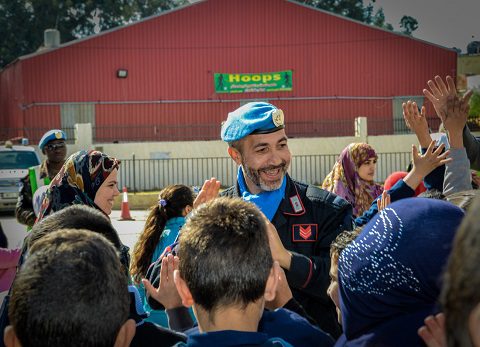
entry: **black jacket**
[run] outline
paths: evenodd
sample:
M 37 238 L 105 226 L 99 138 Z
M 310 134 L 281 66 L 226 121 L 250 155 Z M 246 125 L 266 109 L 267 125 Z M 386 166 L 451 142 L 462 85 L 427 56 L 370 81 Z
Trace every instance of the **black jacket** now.
M 290 270 L 286 272 L 286 276 L 295 298 L 318 323 L 320 328 L 336 337 L 340 335 L 340 328 L 337 322 L 337 316 L 334 304 L 328 296 L 326 292 L 329 285 L 330 253 L 330 245 L 337 235 L 344 230 L 352 230 L 353 226 L 352 207 L 347 201 L 325 190 L 293 180 L 287 174 L 287 183 L 284 197 L 272 221 L 277 230 L 284 247 L 292 253 L 292 257 Z M 238 184 L 222 192 L 221 196 L 236 197 L 240 196 Z

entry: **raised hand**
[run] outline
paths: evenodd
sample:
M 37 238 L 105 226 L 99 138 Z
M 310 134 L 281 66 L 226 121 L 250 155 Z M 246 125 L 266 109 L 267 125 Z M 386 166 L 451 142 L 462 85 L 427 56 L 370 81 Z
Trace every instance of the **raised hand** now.
M 444 122 L 446 118 L 446 111 L 447 101 L 448 97 L 456 96 L 456 91 L 455 84 L 451 76 L 447 76 L 446 79 L 447 84 L 443 81 L 441 77 L 437 75 L 434 79 L 434 81 L 430 80 L 427 83 L 430 89 L 423 89 L 424 94 L 432 103 L 434 107 L 438 117 Z
M 436 168 L 452 161 L 452 159 L 447 157 L 451 153 L 448 150 L 443 153 L 442 152 L 445 146 L 442 144 L 436 149 L 434 149 L 435 145 L 435 141 L 431 141 L 426 151 L 423 155 L 419 154 L 418 150 L 415 145 L 412 145 L 412 153 L 414 169 L 422 178 L 427 175 Z
M 267 234 L 272 255 L 273 259 L 279 262 L 280 266 L 284 269 L 289 270 L 290 268 L 292 254 L 284 247 L 276 228 L 264 215 L 264 219 L 267 225 Z
M 428 146 L 431 141 L 428 125 L 426 118 L 426 110 L 423 105 L 421 109 L 421 114 L 418 110 L 418 107 L 416 103 L 409 100 L 407 103 L 402 103 L 403 113 L 404 119 L 407 127 L 415 133 L 419 141 L 420 145 L 424 148 Z
M 391 203 L 391 199 L 389 194 L 388 194 L 386 190 L 384 190 L 381 195 L 377 202 L 378 210 L 379 212 L 384 209 Z
M 161 303 L 166 309 L 170 309 L 182 306 L 182 302 L 174 282 L 173 272 L 178 269 L 179 258 L 169 253 L 167 256 L 162 258 L 159 287 L 155 288 L 148 279 L 142 279 L 146 292 L 157 301 Z
M 418 330 L 418 334 L 422 339 L 425 343 L 427 347 L 446 347 L 447 343 L 445 327 L 445 317 L 443 313 L 438 313 L 440 314 L 428 316 L 425 320 L 425 325 Z
M 450 97 L 447 98 L 446 106 L 446 117 L 443 123 L 448 132 L 462 132 L 465 125 L 467 123 L 469 106 L 468 101 L 473 91 L 469 90 L 462 99 L 456 96 Z
M 194 201 L 193 206 L 193 208 L 196 208 L 202 204 L 211 200 L 217 197 L 220 189 L 220 181 L 213 177 L 210 179 L 205 181 L 199 193 Z

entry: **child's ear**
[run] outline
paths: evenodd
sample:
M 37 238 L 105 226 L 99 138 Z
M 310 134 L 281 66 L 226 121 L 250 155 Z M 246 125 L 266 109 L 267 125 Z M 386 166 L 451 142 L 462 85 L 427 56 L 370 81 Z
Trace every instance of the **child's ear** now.
M 274 261 L 273 265 L 270 272 L 267 282 L 265 290 L 264 297 L 266 301 L 271 301 L 275 299 L 276 292 L 278 284 L 279 277 L 280 271 L 280 267 L 278 261 Z
M 3 338 L 4 344 L 7 347 L 21 347 L 21 345 L 12 325 L 8 325 L 4 330 Z
M 117 335 L 117 337 L 115 341 L 114 347 L 126 347 L 130 346 L 132 340 L 136 332 L 136 325 L 135 320 L 131 319 L 128 319 L 121 327 Z
M 178 293 L 179 294 L 182 301 L 182 303 L 185 307 L 189 307 L 193 305 L 194 301 L 191 293 L 188 287 L 183 279 L 181 278 L 179 270 L 175 270 L 174 273 L 174 282 L 176 286 Z

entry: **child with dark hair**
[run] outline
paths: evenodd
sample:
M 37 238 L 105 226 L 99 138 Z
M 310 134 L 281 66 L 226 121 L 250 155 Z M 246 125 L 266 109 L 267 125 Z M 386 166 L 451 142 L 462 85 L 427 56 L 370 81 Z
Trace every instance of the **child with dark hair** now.
M 122 273 L 119 259 L 114 247 L 105 237 L 89 231 L 63 229 L 46 235 L 32 246 L 30 253 L 16 278 L 13 287 L 9 309 L 10 326 L 5 329 L 4 340 L 6 346 L 50 346 L 129 346 L 135 332 L 135 321 L 128 319 L 129 307 L 129 297 L 127 287 L 127 277 Z
M 327 290 L 327 293 L 331 299 L 335 303 L 339 323 L 342 324 L 341 317 L 339 294 L 338 271 L 338 262 L 340 255 L 345 248 L 356 238 L 363 228 L 364 227 L 357 227 L 352 231 L 346 230 L 339 234 L 336 238 L 332 243 L 330 249 L 330 257 L 331 261 L 330 268 L 330 284 Z
M 188 334 L 187 346 L 291 346 L 288 337 L 299 341 L 299 335 L 304 335 L 304 340 L 313 339 L 316 346 L 330 346 L 334 343 L 330 337 L 301 317 L 290 311 L 282 309 L 264 313 L 265 301 L 270 301 L 274 299 L 279 277 L 279 263 L 273 260 L 269 244 L 269 234 L 274 233 L 268 228 L 274 228 L 254 205 L 237 198 L 218 198 L 201 206 L 195 210 L 185 225 L 180 236 L 178 254 L 180 260 L 179 269 L 174 271 L 174 280 L 184 306 L 192 306 L 198 321 L 199 332 Z M 260 332 L 259 322 L 262 318 L 264 324 L 273 326 L 286 337 L 281 338 Z M 304 347 L 312 342 L 299 344 Z M 270 330 L 263 327 L 263 331 Z
M 50 215 L 35 224 L 30 234 L 29 234 L 27 243 L 28 249 L 32 248 L 46 236 L 55 231 L 62 229 L 84 229 L 103 235 L 113 244 L 119 255 L 125 277 L 128 279 L 129 258 L 128 247 L 122 244 L 117 232 L 106 215 L 97 209 L 84 205 L 72 205 Z M 135 294 L 134 286 L 129 286 L 129 290 L 131 303 L 130 318 L 136 319 L 137 327 L 136 332 L 130 346 L 155 346 L 159 343 L 164 343 L 170 345 L 176 342 L 185 340 L 185 336 L 163 328 L 150 322 L 145 321 L 145 315 L 142 308 L 143 302 Z
M 164 310 L 153 310 L 145 299 L 145 290 L 141 280 L 146 276 L 149 266 L 157 260 L 168 246 L 174 243 L 178 236 L 180 230 L 184 224 L 186 215 L 191 211 L 195 197 L 193 190 L 189 187 L 184 185 L 171 185 L 164 188 L 159 194 L 159 199 L 157 204 L 152 207 L 145 223 L 145 227 L 138 240 L 134 248 L 130 270 L 134 284 L 138 287 L 142 302 L 144 302 L 144 310 L 151 314 L 146 320 L 159 324 L 163 326 L 168 327 L 167 317 Z

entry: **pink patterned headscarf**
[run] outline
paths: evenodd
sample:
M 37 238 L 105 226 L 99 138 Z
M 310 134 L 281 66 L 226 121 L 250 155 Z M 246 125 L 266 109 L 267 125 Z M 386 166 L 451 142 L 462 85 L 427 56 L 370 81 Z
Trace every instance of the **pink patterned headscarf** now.
M 383 191 L 383 187 L 373 181 L 366 181 L 361 178 L 358 173 L 359 167 L 368 160 L 372 158 L 377 158 L 375 150 L 369 145 L 365 143 L 350 143 L 342 152 L 332 170 L 327 176 L 322 184 L 322 188 L 332 192 L 345 199 L 352 204 L 354 216 L 361 216 L 365 211 L 369 209 L 374 199 L 378 197 Z

